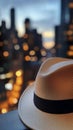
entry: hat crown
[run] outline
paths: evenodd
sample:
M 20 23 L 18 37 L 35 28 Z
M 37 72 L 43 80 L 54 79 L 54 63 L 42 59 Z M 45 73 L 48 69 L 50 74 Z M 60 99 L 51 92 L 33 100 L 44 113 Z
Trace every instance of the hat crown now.
M 71 99 L 73 99 L 73 60 L 71 60 L 63 58 L 51 58 L 47 60 L 41 65 L 41 66 L 37 75 L 35 84 L 36 88 L 35 86 L 35 91 L 36 95 L 40 97 L 45 99 L 56 100 Z

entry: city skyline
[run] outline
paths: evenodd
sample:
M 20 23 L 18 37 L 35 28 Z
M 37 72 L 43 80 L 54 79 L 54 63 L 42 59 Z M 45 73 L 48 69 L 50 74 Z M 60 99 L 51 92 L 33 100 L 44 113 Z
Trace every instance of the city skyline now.
M 1 21 L 4 20 L 6 21 L 6 25 L 8 29 L 10 26 L 10 10 L 11 8 L 15 8 L 15 15 L 16 27 L 17 31 L 18 29 L 19 35 L 23 35 L 24 31 L 24 26 L 23 24 L 26 17 L 30 18 L 32 23 L 33 28 L 37 28 L 38 32 L 42 33 L 44 32 L 53 31 L 54 28 L 53 27 L 58 24 L 60 23 L 60 0 L 42 0 L 38 1 L 40 0 L 35 1 L 33 0 L 29 0 L 28 2 L 24 0 L 17 0 L 19 1 L 15 0 L 16 1 L 12 0 L 14 1 L 9 0 L 7 1 L 1 0 L 0 3 L 0 23 L 1 25 Z

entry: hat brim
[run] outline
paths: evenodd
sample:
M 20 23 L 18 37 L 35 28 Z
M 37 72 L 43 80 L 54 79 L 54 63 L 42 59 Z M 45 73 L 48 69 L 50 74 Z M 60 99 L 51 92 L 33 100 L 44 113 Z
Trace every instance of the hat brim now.
M 49 114 L 45 112 L 43 112 L 36 108 L 36 106 L 35 106 L 33 101 L 34 91 L 35 87 L 34 84 L 30 86 L 26 88 L 26 89 L 23 93 L 19 101 L 18 108 L 18 112 L 21 119 L 24 124 L 30 128 L 34 130 L 72 130 L 73 128 L 73 113 L 65 114 Z

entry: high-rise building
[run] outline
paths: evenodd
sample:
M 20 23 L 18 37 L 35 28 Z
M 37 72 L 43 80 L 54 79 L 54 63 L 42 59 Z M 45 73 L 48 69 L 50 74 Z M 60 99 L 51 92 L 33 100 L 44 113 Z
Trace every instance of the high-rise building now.
M 15 29 L 15 10 L 16 9 L 12 8 L 10 13 L 11 19 L 11 29 Z
M 29 18 L 26 18 L 24 24 L 25 22 L 25 32 L 26 34 L 30 33 L 31 23 Z
M 72 49 L 73 45 L 72 47 L 73 43 L 73 40 L 72 42 L 73 36 L 73 31 L 72 33 L 73 29 L 73 0 L 61 0 L 61 25 L 56 27 L 55 30 L 55 36 L 56 50 L 56 55 L 60 57 L 64 57 L 73 58 L 73 54 Z M 71 51 L 68 49 L 71 48 Z

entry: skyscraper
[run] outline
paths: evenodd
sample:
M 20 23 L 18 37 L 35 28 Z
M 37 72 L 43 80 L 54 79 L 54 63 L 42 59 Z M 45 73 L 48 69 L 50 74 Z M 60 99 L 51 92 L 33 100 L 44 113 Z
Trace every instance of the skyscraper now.
M 73 34 L 72 30 L 73 32 L 72 26 L 73 28 L 73 0 L 61 0 L 61 25 L 55 28 L 55 33 L 56 35 L 55 39 L 56 45 L 56 55 L 60 57 L 67 57 L 72 58 L 73 56 L 73 52 L 72 51 L 73 45 L 72 47 L 73 43 Z M 71 48 L 71 50 L 68 49 Z
M 11 29 L 15 29 L 15 10 L 16 9 L 12 8 L 10 13 L 11 19 Z

